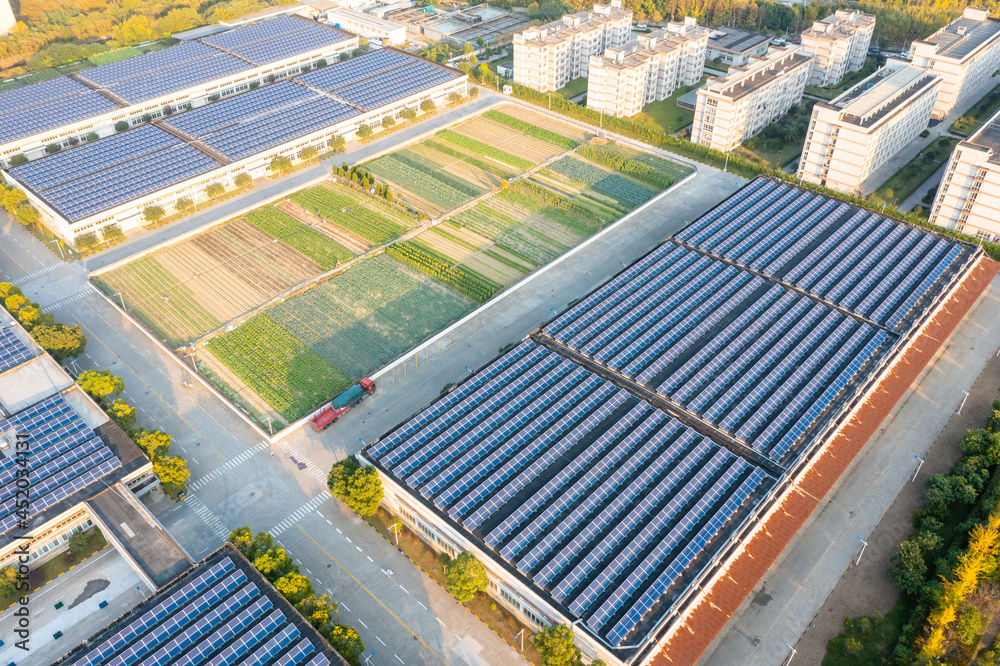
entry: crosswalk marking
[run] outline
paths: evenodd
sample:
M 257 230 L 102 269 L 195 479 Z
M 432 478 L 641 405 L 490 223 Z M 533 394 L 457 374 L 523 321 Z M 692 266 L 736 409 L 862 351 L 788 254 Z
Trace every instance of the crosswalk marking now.
M 206 507 L 196 495 L 188 494 L 183 501 L 187 503 L 198 517 L 202 519 L 211 530 L 221 539 L 226 539 L 231 531 L 207 506 Z
M 295 511 L 287 518 L 269 531 L 274 536 L 278 536 L 298 522 L 304 517 L 313 511 L 324 502 L 332 496 L 328 491 L 324 490 L 313 498 L 306 504 Z
M 29 281 L 39 276 L 52 271 L 60 267 L 65 264 L 60 263 L 56 263 L 39 270 L 33 272 L 18 279 L 11 281 L 11 284 L 19 285 Z
M 286 440 L 278 443 L 277 447 L 300 462 L 306 465 L 307 471 L 318 480 L 325 483 L 328 477 L 329 470 L 325 471 L 314 463 L 307 457 L 295 448 Z
M 60 300 L 56 302 L 43 307 L 44 310 L 48 310 L 57 309 L 70 303 L 78 301 L 90 295 L 94 290 L 91 288 L 69 297 Z
M 257 445 L 230 459 L 226 462 L 188 485 L 189 492 L 196 491 L 252 457 L 256 454 L 269 448 L 267 442 L 262 440 Z

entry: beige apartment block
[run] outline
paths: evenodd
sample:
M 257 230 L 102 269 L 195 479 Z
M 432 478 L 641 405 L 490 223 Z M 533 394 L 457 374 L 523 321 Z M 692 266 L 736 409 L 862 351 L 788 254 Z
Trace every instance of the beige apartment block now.
M 941 81 L 934 73 L 891 58 L 886 65 L 831 102 L 818 102 L 814 107 L 797 174 L 803 180 L 850 194 L 858 194 L 861 185 L 867 177 L 915 139 L 928 125 Z
M 587 107 L 615 117 L 629 117 L 639 113 L 646 104 L 669 97 L 677 87 L 696 84 L 702 77 L 709 30 L 698 26 L 694 18 L 687 17 L 682 24 L 674 21 L 661 30 L 645 35 L 623 48 L 612 47 L 602 55 L 591 56 L 589 66 Z
M 560 20 L 541 26 L 530 28 L 514 36 L 514 82 L 544 92 L 551 92 L 563 87 L 570 81 L 587 75 L 590 57 L 603 54 L 608 48 L 623 47 L 629 40 L 633 12 L 622 8 L 621 0 L 611 0 L 609 5 L 595 4 L 592 11 L 563 16 Z
M 811 29 L 803 32 L 801 36 L 801 46 L 803 51 L 813 56 L 814 62 L 809 83 L 818 86 L 829 86 L 838 84 L 847 73 L 859 71 L 864 65 L 876 21 L 875 16 L 867 14 L 838 9 L 836 13 L 822 20 L 814 22 Z
M 709 79 L 708 83 L 698 90 L 691 140 L 697 144 L 728 152 L 760 132 L 764 127 L 783 115 L 794 105 L 800 102 L 810 73 L 812 58 L 796 47 L 786 47 L 773 50 L 763 58 L 752 58 L 748 66 L 731 68 L 727 76 Z
M 934 118 L 942 119 L 955 107 L 983 94 L 995 71 L 1000 68 L 1000 20 L 989 17 L 987 10 L 966 8 L 962 16 L 933 34 L 925 40 L 916 40 L 911 44 L 910 57 L 913 65 L 930 69 L 941 78 L 942 82 L 934 112 Z
M 992 117 L 975 133 L 967 140 L 959 143 L 952 154 L 936 196 L 929 221 L 939 226 L 971 235 L 983 240 L 994 241 L 1000 238 L 1000 112 Z

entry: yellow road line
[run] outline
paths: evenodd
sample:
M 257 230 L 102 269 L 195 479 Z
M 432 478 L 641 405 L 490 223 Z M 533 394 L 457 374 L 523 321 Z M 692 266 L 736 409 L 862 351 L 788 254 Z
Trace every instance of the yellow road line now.
M 324 548 L 307 532 L 299 525 L 297 524 L 298 529 L 352 579 L 408 631 L 416 638 L 436 657 L 447 666 L 447 662 L 432 648 L 412 629 L 404 622 L 377 597 L 338 560 L 334 557 Z

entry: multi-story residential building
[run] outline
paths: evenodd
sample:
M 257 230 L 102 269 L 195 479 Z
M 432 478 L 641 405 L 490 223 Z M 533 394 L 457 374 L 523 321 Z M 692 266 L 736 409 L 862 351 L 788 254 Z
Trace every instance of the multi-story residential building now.
M 733 67 L 726 76 L 709 79 L 708 83 L 698 90 L 691 140 L 697 144 L 728 152 L 758 133 L 765 127 L 800 102 L 809 76 L 812 58 L 796 47 L 782 47 L 774 50 L 763 58 L 753 58 L 747 67 Z
M 711 60 L 718 59 L 727 64 L 731 65 L 742 66 L 748 63 L 751 57 L 760 57 L 767 53 L 770 41 L 770 37 L 761 34 L 728 27 L 712 28 L 709 38 L 706 59 Z
M 815 103 L 797 174 L 801 179 L 847 193 L 857 194 L 862 183 L 868 176 L 916 138 L 928 126 L 941 80 L 931 72 L 891 58 L 884 67 L 832 101 Z
M 514 78 L 515 82 L 543 92 L 550 92 L 563 87 L 571 80 L 587 76 L 590 56 L 603 54 L 608 48 L 625 46 L 630 37 L 632 12 L 622 8 L 621 0 L 612 0 L 608 5 L 596 4 L 592 11 L 563 16 L 560 20 L 542 26 L 530 28 L 514 36 Z
M 694 18 L 689 17 L 682 23 L 670 23 L 664 29 L 642 36 L 624 48 L 611 47 L 602 55 L 590 56 L 587 101 L 587 107 L 617 117 L 632 116 L 640 112 L 645 104 L 666 98 L 678 87 L 698 83 L 703 73 L 709 30 L 698 26 Z
M 942 80 L 933 118 L 943 119 L 953 108 L 980 96 L 991 83 L 993 75 L 1000 67 L 1000 20 L 990 17 L 984 9 L 965 8 L 963 16 L 937 31 L 925 40 L 916 40 L 911 44 L 910 57 L 913 65 L 933 70 Z
M 836 13 L 822 20 L 814 22 L 812 28 L 801 34 L 801 46 L 803 51 L 813 56 L 814 60 L 809 84 L 820 86 L 829 86 L 838 84 L 848 72 L 859 71 L 864 65 L 876 21 L 875 16 L 851 11 L 839 10 Z
M 995 240 L 1000 237 L 1000 112 L 992 117 L 968 139 L 959 143 L 953 152 L 936 195 L 929 221 L 939 226 L 968 234 L 984 240 Z

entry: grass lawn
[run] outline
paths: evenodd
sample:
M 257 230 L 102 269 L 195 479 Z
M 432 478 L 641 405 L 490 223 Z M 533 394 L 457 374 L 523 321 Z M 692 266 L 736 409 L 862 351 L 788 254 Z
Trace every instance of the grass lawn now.
M 744 145 L 742 145 L 733 152 L 754 161 L 765 163 L 774 168 L 779 169 L 800 155 L 802 151 L 802 142 L 782 143 L 780 150 L 776 150 L 760 147 L 751 149 Z
M 588 86 L 588 79 L 585 77 L 581 77 L 571 81 L 564 87 L 558 90 L 558 93 L 567 99 L 572 99 L 579 95 L 587 92 Z
M 641 112 L 631 119 L 654 128 L 659 128 L 670 135 L 693 123 L 694 111 L 677 105 L 677 101 L 680 97 L 694 89 L 703 85 L 708 77 L 704 76 L 696 85 L 679 88 L 669 97 L 663 100 L 652 102 L 646 105 Z
M 541 654 L 536 650 L 533 643 L 534 631 L 523 625 L 488 595 L 481 592 L 464 605 L 492 630 L 514 648 L 520 651 L 520 640 L 519 633 L 523 628 L 525 632 L 524 648 L 521 654 L 533 664 L 542 664 Z M 437 553 L 408 529 L 405 524 L 400 523 L 398 548 L 428 576 L 447 591 L 447 576 Z M 366 521 L 395 547 L 396 543 L 395 531 L 387 529 L 393 518 L 381 508 L 377 514 L 368 517 Z
M 32 567 L 29 576 L 29 593 L 52 581 L 84 560 L 102 549 L 107 543 L 102 534 L 95 527 L 87 533 L 89 538 L 87 546 L 83 551 L 75 553 L 68 550 L 53 557 L 37 567 Z M 6 608 L 25 592 L 18 592 L 12 597 L 0 597 L 0 608 Z
M 965 115 L 958 119 L 949 127 L 949 131 L 960 136 L 969 136 L 973 133 L 1000 108 L 1000 86 L 997 86 L 985 95 L 977 104 L 967 111 Z
M 887 616 L 881 616 L 854 618 L 845 622 L 844 632 L 828 642 L 825 656 L 822 662 L 823 666 L 850 666 L 862 664 L 882 664 L 891 663 L 890 657 L 906 622 L 910 620 L 912 608 L 901 598 Z
M 821 87 L 814 85 L 808 85 L 804 88 L 806 94 L 821 98 L 826 100 L 830 100 L 835 98 L 860 81 L 875 72 L 877 59 L 873 56 L 869 56 L 861 70 L 847 74 L 841 82 L 833 86 Z
M 958 140 L 950 137 L 940 137 L 919 155 L 914 158 L 895 174 L 877 190 L 877 194 L 891 204 L 897 204 L 903 201 L 919 188 L 934 172 L 947 162 Z M 887 196 L 886 190 L 892 190 L 892 196 Z

